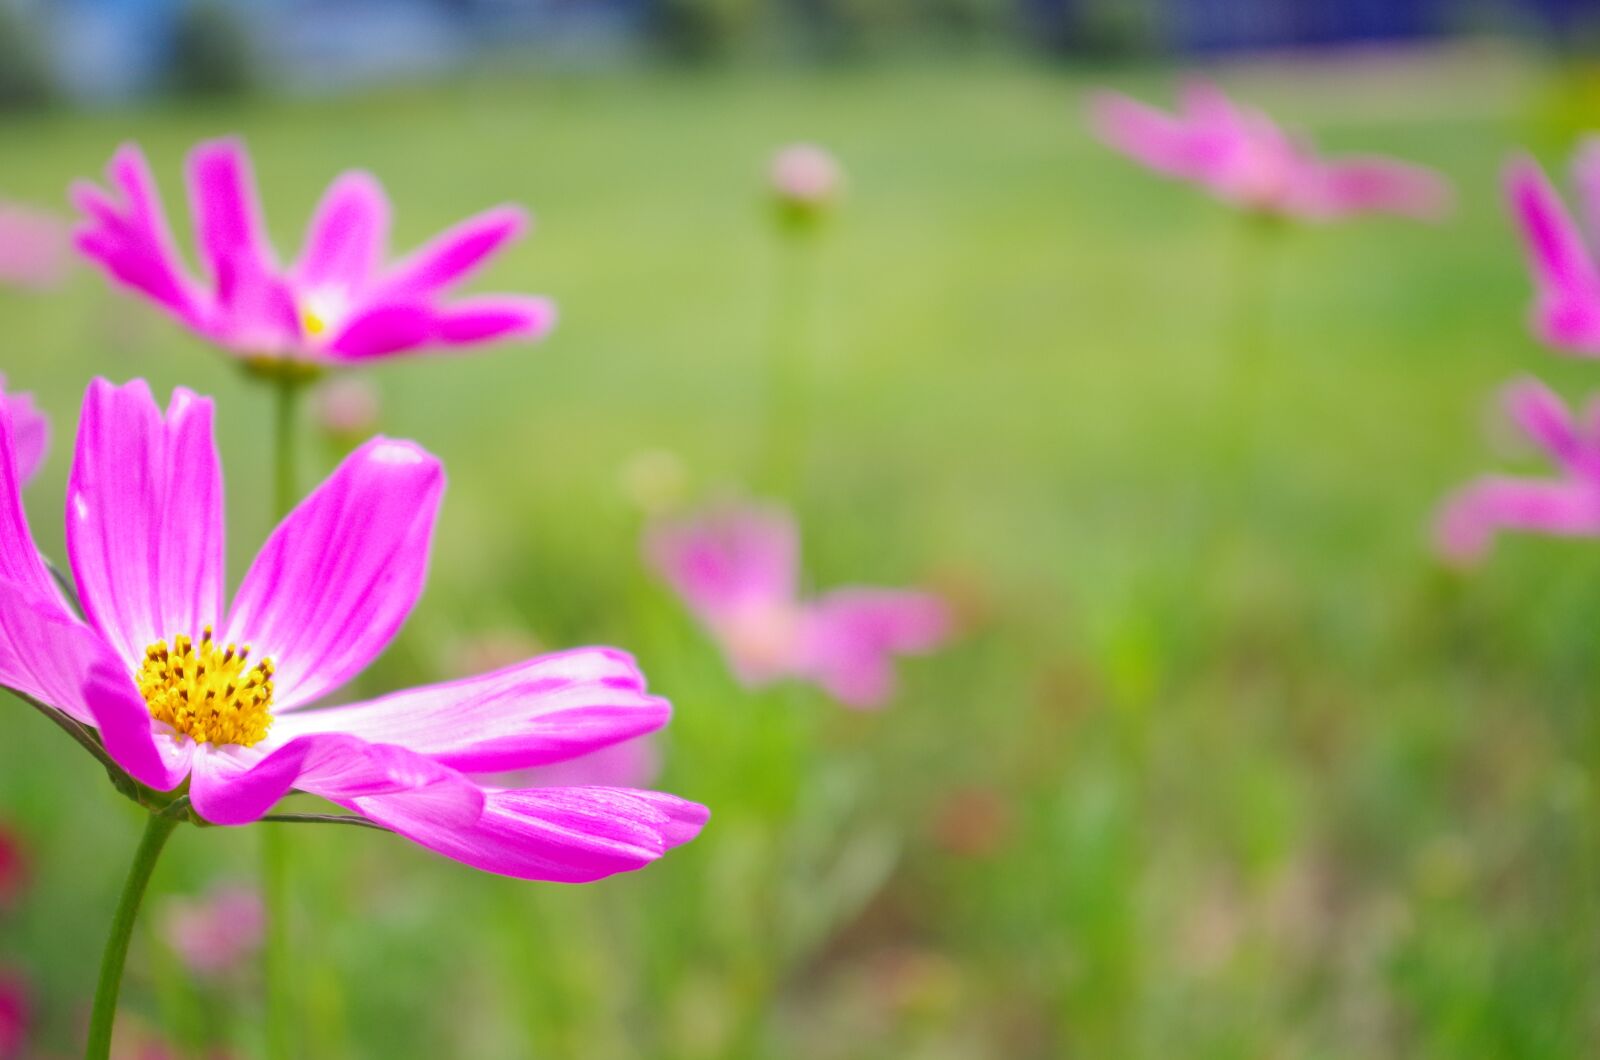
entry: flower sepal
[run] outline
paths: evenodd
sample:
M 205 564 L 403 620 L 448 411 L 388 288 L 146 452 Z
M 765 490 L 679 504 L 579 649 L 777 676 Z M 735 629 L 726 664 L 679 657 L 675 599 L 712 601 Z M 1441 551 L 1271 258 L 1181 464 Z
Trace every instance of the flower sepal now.
M 263 354 L 241 358 L 240 364 L 246 375 L 253 379 L 279 384 L 303 385 L 316 381 L 325 371 L 321 364 L 302 358 Z

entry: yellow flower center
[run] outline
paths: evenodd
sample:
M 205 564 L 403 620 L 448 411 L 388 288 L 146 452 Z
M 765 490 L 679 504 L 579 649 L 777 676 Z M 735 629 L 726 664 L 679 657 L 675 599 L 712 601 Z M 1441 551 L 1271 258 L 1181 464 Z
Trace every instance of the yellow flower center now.
M 269 658 L 248 666 L 249 646 L 217 648 L 211 627 L 204 628 L 198 645 L 186 634 L 176 636 L 170 649 L 165 639 L 148 647 L 135 679 L 153 718 L 201 744 L 251 746 L 265 737 L 272 722 L 273 664 Z
M 312 337 L 320 337 L 328 328 L 327 321 L 316 312 L 310 309 L 304 309 L 302 313 L 302 322 L 305 332 Z

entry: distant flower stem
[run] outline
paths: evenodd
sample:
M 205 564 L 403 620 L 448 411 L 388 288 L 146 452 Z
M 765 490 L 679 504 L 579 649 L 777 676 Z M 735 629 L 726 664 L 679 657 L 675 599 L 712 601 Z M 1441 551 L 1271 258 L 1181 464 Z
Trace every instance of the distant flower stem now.
M 151 814 L 129 869 L 107 939 L 98 979 L 85 1054 L 86 1060 L 106 1060 L 109 1056 L 120 988 L 133 928 L 151 875 L 169 836 L 181 821 L 180 817 Z
M 1273 369 L 1270 346 L 1271 278 L 1273 260 L 1281 235 L 1281 222 L 1274 218 L 1245 214 L 1243 230 L 1239 234 L 1239 256 L 1236 268 L 1230 348 L 1226 350 L 1230 393 L 1224 396 L 1233 412 L 1235 427 L 1229 473 L 1237 477 L 1242 490 L 1248 491 L 1255 463 L 1254 454 L 1260 443 L 1261 422 L 1269 393 L 1268 378 Z
M 261 885 L 266 923 L 262 949 L 266 1002 L 266 1039 L 268 1060 L 288 1060 L 294 1053 L 292 1033 L 297 1021 L 290 979 L 290 948 L 288 883 L 290 858 L 286 830 L 276 827 L 258 828 L 261 838 Z M 275 380 L 274 449 L 275 517 L 281 520 L 294 505 L 296 490 L 296 423 L 302 382 L 286 375 Z
M 812 376 L 810 327 L 813 311 L 816 232 L 785 228 L 780 237 L 778 277 L 773 299 L 773 343 L 768 368 L 764 456 L 764 487 L 779 496 L 796 502 L 803 485 L 808 450 Z

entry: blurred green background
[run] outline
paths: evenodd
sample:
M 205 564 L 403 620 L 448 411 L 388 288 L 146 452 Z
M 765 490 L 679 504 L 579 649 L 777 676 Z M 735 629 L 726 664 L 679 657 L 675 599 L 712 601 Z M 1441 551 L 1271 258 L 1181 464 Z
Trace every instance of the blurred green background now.
M 1272 255 L 1260 373 L 1240 379 L 1233 326 L 1243 222 L 1196 191 L 1162 182 L 1094 144 L 1082 118 L 1086 89 L 1108 83 L 1166 104 L 1172 71 L 1108 69 L 1091 74 L 978 59 L 885 64 L 820 73 L 750 69 L 471 79 L 329 99 L 262 99 L 8 117 L 0 128 L 0 189 L 10 198 L 58 205 L 70 177 L 96 175 L 118 142 L 134 138 L 150 153 L 175 217 L 181 155 L 198 138 L 238 131 L 254 153 L 273 234 L 286 253 L 335 172 L 366 166 L 389 187 L 400 247 L 499 200 L 527 202 L 538 223 L 479 286 L 553 294 L 563 320 L 543 345 L 383 365 L 381 429 L 440 453 L 451 475 L 428 591 L 394 647 L 358 684 L 364 694 L 457 674 L 476 637 L 522 633 L 551 648 L 609 642 L 636 652 L 655 689 L 676 703 L 660 786 L 713 808 L 703 837 L 640 873 L 581 888 L 500 881 L 366 830 L 301 828 L 293 833 L 305 1055 L 320 1057 L 1577 1057 L 1600 1043 L 1599 554 L 1591 543 L 1510 539 L 1468 577 L 1442 570 L 1426 537 L 1439 498 L 1482 469 L 1516 465 L 1490 415 L 1495 388 L 1529 371 L 1578 396 L 1600 373 L 1541 351 L 1525 333 L 1528 282 L 1498 195 L 1499 167 L 1519 143 L 1562 165 L 1590 99 L 1514 53 L 1450 51 L 1301 68 L 1252 64 L 1222 82 L 1337 150 L 1387 151 L 1442 168 L 1459 186 L 1459 213 L 1439 229 L 1383 220 L 1284 232 Z M 741 692 L 706 638 L 642 567 L 625 470 L 641 451 L 676 454 L 698 499 L 739 491 L 752 477 L 781 260 L 762 181 L 771 150 L 799 137 L 828 144 L 848 172 L 848 194 L 817 248 L 813 436 L 800 512 L 813 581 L 932 585 L 957 602 L 965 631 L 947 651 L 906 665 L 901 696 L 882 714 L 851 714 L 809 691 Z M 54 448 L 27 501 L 43 546 L 59 556 L 61 499 L 78 399 L 94 373 L 216 395 L 235 579 L 268 529 L 270 400 L 226 362 L 82 268 L 59 294 L 0 293 L 4 372 L 53 415 Z M 25 840 L 34 877 L 20 914 L 0 924 L 0 952 L 37 984 L 37 1056 L 75 1050 L 104 930 L 139 824 L 90 759 L 18 704 L 0 742 L 0 818 Z M 258 983 L 191 983 L 145 920 L 130 963 L 123 1013 L 188 1050 L 261 1048 Z M 251 876 L 258 838 L 248 830 L 182 829 L 155 877 L 156 899 Z M 307 441 L 308 470 L 325 471 L 334 455 Z

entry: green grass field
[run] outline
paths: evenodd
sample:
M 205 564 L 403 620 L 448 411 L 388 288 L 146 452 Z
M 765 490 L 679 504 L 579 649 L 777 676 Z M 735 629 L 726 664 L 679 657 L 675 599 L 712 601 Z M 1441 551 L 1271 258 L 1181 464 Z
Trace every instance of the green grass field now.
M 0 192 L 49 204 L 131 138 L 149 150 L 175 211 L 180 156 L 196 138 L 234 130 L 249 138 L 279 247 L 290 248 L 324 183 L 345 166 L 371 167 L 391 190 L 401 246 L 498 200 L 526 201 L 539 227 L 486 277 L 487 288 L 553 294 L 563 322 L 543 346 L 383 366 L 383 430 L 439 452 L 452 475 L 427 593 L 399 641 L 359 685 L 368 693 L 453 675 L 474 636 L 523 630 L 548 647 L 607 642 L 631 649 L 675 708 L 660 786 L 713 808 L 704 836 L 642 873 L 579 889 L 500 881 L 365 830 L 304 828 L 292 833 L 305 1055 L 321 1057 L 798 1057 L 1573 1058 L 1600 1042 L 1600 550 L 1591 543 L 1507 539 L 1474 575 L 1445 572 L 1426 538 L 1437 500 L 1480 470 L 1519 465 L 1485 426 L 1496 387 L 1529 371 L 1575 395 L 1600 387 L 1600 367 L 1556 359 L 1526 336 L 1528 282 L 1497 191 L 1500 165 L 1518 143 L 1560 163 L 1570 144 L 1539 121 L 1540 82 L 1455 67 L 1330 76 L 1242 80 L 1250 96 L 1337 149 L 1390 151 L 1446 170 L 1462 201 L 1446 227 L 1375 221 L 1285 233 L 1272 261 L 1258 372 L 1242 378 L 1234 339 L 1241 222 L 1196 192 L 1158 181 L 1098 147 L 1083 128 L 1084 92 L 1102 80 L 1166 102 L 1171 81 L 1156 71 L 1095 77 L 977 63 L 786 77 L 754 74 L 505 80 L 362 97 L 12 119 L 0 127 Z M 849 714 L 808 691 L 741 692 L 707 639 L 643 569 L 621 471 L 635 453 L 665 448 L 684 460 L 697 498 L 738 490 L 753 474 L 779 261 L 760 182 L 769 151 L 796 137 L 830 144 L 849 171 L 849 196 L 819 249 L 812 438 L 801 512 L 815 581 L 939 585 L 967 616 L 960 642 L 906 668 L 902 696 L 883 714 Z M 27 498 L 42 544 L 60 554 L 62 491 L 79 397 L 94 373 L 216 395 L 235 578 L 269 528 L 269 399 L 222 360 L 81 268 L 58 296 L 0 293 L 1 368 L 55 417 L 54 450 Z M 71 1055 L 87 1010 L 100 943 L 139 823 L 88 758 L 19 703 L 0 743 L 0 815 L 32 848 L 34 884 L 19 915 L 0 924 L 0 951 L 38 984 L 40 1055 Z M 123 1013 L 182 1042 L 260 1050 L 259 983 L 193 985 L 148 930 L 135 940 Z M 156 899 L 252 874 L 255 832 L 182 829 L 156 875 Z

